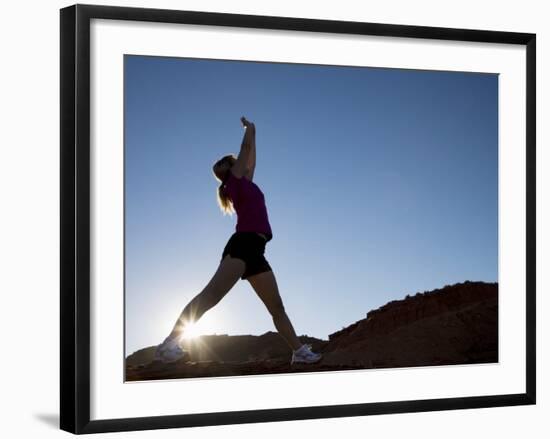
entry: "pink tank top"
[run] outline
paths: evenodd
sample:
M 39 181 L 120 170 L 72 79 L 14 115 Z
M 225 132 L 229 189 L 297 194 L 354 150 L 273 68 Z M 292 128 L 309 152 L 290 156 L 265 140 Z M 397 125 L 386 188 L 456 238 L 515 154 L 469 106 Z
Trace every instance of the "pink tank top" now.
M 269 221 L 264 195 L 260 189 L 255 183 L 244 176 L 240 178 L 236 177 L 231 170 L 225 182 L 225 188 L 232 201 L 237 217 L 236 232 L 257 232 L 272 236 L 272 232 Z

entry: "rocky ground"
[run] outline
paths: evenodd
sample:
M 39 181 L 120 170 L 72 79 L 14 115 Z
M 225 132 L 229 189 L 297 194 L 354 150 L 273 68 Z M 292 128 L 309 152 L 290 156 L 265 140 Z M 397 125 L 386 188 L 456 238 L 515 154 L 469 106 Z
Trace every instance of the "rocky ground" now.
M 315 365 L 290 365 L 291 352 L 282 338 L 276 332 L 268 332 L 260 336 L 244 335 L 233 336 L 225 335 L 203 336 L 187 345 L 191 357 L 169 364 L 152 361 L 155 345 L 135 352 L 126 358 L 126 381 L 281 373 L 310 372 L 378 368 L 444 365 L 498 362 L 498 283 L 466 282 L 408 296 L 401 300 L 396 300 L 366 314 L 366 318 L 356 322 L 330 335 L 328 341 L 305 336 L 300 337 L 302 342 L 311 344 L 314 351 L 323 353 L 323 359 Z

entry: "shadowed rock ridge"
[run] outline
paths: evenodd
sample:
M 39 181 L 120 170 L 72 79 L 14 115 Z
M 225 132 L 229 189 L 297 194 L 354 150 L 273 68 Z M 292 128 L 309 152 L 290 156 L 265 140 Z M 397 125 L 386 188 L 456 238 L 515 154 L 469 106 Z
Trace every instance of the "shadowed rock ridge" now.
M 191 357 L 171 364 L 152 362 L 155 345 L 135 352 L 126 358 L 126 381 L 278 373 L 345 370 L 372 368 L 427 366 L 498 362 L 498 284 L 466 281 L 434 290 L 407 296 L 401 300 L 395 300 L 367 313 L 366 317 L 330 335 L 328 341 L 305 336 L 300 336 L 301 342 L 311 344 L 314 351 L 323 353 L 322 361 L 314 365 L 290 365 L 291 351 L 278 333 L 271 331 L 259 336 L 245 335 L 217 335 L 203 336 L 195 343 L 187 342 Z

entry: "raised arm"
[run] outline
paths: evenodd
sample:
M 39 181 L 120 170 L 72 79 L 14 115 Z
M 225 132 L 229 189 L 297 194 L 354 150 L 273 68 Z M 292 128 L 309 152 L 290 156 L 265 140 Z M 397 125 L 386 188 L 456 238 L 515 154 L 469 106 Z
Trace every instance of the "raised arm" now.
M 235 164 L 233 165 L 232 170 L 233 174 L 240 178 L 244 176 L 251 180 L 252 180 L 254 172 L 256 155 L 255 152 L 256 147 L 255 142 L 255 128 L 254 124 L 243 117 L 240 118 L 245 128 L 245 133 L 241 144 L 241 148 Z
M 254 173 L 256 164 L 256 131 L 255 126 L 252 122 L 247 128 L 247 131 L 251 129 L 250 138 L 250 151 L 249 158 L 247 163 L 245 177 L 252 181 Z

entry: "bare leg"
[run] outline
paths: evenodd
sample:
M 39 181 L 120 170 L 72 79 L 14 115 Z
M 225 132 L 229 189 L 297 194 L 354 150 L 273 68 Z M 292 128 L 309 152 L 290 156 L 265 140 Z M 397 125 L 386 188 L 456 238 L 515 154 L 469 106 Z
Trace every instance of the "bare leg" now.
M 221 262 L 217 270 L 209 282 L 200 293 L 195 296 L 186 306 L 181 313 L 170 334 L 170 337 L 176 337 L 182 334 L 186 324 L 197 321 L 203 314 L 217 304 L 230 290 L 244 273 L 245 268 L 245 264 L 243 260 L 227 255 Z
M 248 277 L 247 279 L 267 308 L 271 315 L 276 328 L 293 350 L 296 350 L 302 346 L 286 313 L 278 288 L 274 274 L 271 270 Z

